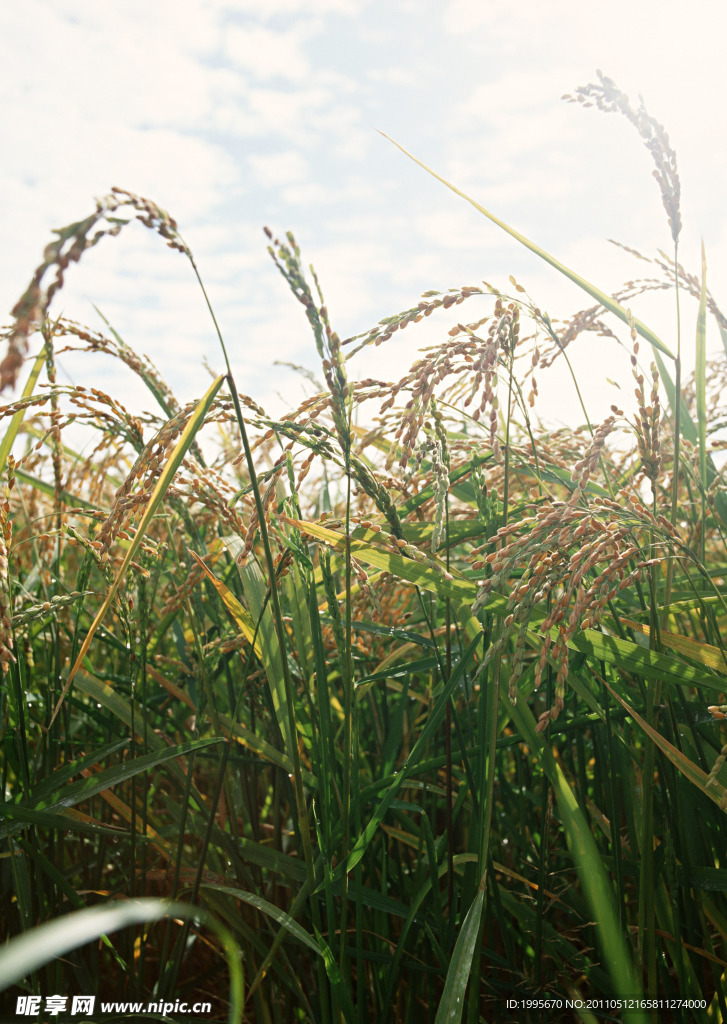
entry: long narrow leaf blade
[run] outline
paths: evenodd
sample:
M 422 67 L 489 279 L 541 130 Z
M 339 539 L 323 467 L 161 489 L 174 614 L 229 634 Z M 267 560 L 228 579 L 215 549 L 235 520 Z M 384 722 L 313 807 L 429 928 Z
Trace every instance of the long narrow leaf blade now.
M 704 245 L 702 241 L 702 271 L 700 301 L 697 323 L 696 345 L 695 386 L 696 394 L 697 422 L 699 441 L 699 454 L 700 474 L 703 488 L 707 486 L 706 433 L 707 420 L 706 397 L 706 300 L 707 296 L 706 279 L 706 259 Z
M 3 473 L 7 458 L 18 433 L 20 426 L 27 410 L 20 408 L 13 416 L 0 444 L 0 475 Z M 29 398 L 33 391 L 45 359 L 45 351 L 41 351 L 34 363 L 20 400 Z
M 196 552 L 190 550 L 190 554 L 204 572 L 248 641 L 252 643 L 255 633 L 255 625 L 252 617 L 240 603 L 230 589 L 217 577 Z M 258 639 L 255 648 L 256 654 L 261 657 L 262 653 Z
M 718 780 L 714 779 L 708 784 L 708 776 L 703 770 L 654 729 L 606 683 L 609 690 L 614 697 L 627 711 L 629 715 L 652 740 L 672 763 L 684 776 L 722 809 L 727 801 L 727 789 Z
M 603 954 L 603 962 L 611 977 L 615 992 L 622 998 L 638 996 L 640 988 L 626 939 L 619 925 L 614 893 L 598 848 L 574 793 L 548 745 L 535 732 L 535 724 L 531 711 L 522 700 L 511 710 L 512 716 L 531 750 L 538 750 L 542 765 L 552 785 L 564 827 L 570 852 L 587 902 L 599 933 Z M 635 1009 L 633 1020 L 639 1024 L 645 1024 L 645 1016 Z
M 625 323 L 630 324 L 628 312 L 621 304 L 573 271 L 486 209 L 465 193 L 435 172 L 385 133 L 380 133 L 406 155 L 457 195 L 464 199 L 489 219 L 527 248 L 561 273 Z M 673 360 L 675 356 L 650 328 L 637 319 L 634 323 L 638 333 L 660 351 Z
M 470 907 L 459 934 L 449 966 L 442 996 L 438 1009 L 435 1024 L 459 1024 L 464 1004 L 464 995 L 476 954 L 476 948 L 485 898 L 485 889 L 480 889 Z
M 344 870 L 349 873 L 361 860 L 379 825 L 392 803 L 398 790 L 415 768 L 432 735 L 443 718 L 447 704 L 454 691 L 461 683 L 477 648 L 481 641 L 481 637 L 477 635 L 472 641 L 462 655 L 445 687 L 439 695 L 414 746 L 405 763 L 384 795 L 368 823 L 360 835 L 350 854 L 347 862 L 336 870 L 334 877 L 339 878 Z
M 165 494 L 169 487 L 176 472 L 201 425 L 224 379 L 222 374 L 213 383 L 192 414 L 164 469 L 160 475 L 135 535 L 130 544 L 122 564 L 108 592 L 101 608 L 97 614 L 82 645 L 55 710 L 51 722 L 55 719 L 65 695 L 76 673 L 81 666 L 97 630 L 104 618 L 118 589 Z
M 44 965 L 87 943 L 111 933 L 137 924 L 150 923 L 169 917 L 188 919 L 200 919 L 219 936 L 228 963 L 230 979 L 230 1005 L 228 1019 L 231 1023 L 241 1021 L 244 991 L 244 983 L 238 946 L 228 931 L 205 910 L 163 900 L 149 898 L 118 902 L 110 905 L 86 909 L 59 917 L 7 942 L 0 951 L 0 989 L 4 990 L 22 980 Z

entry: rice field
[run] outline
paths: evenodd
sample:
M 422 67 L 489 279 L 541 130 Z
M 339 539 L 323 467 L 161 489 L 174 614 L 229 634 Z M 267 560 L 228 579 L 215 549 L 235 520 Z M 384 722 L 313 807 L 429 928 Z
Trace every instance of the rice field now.
M 70 267 L 137 219 L 190 262 L 206 302 L 202 276 L 175 220 L 149 200 L 116 188 L 86 217 L 56 233 L 14 311 L 2 358 L 0 553 L 0 771 L 0 986 L 6 1019 L 59 993 L 69 999 L 55 1019 L 428 1024 L 522 1021 L 721 1021 L 727 1019 L 727 802 L 725 540 L 727 501 L 724 474 L 727 321 L 706 285 L 705 263 L 694 273 L 679 263 L 680 188 L 675 155 L 663 127 L 602 75 L 571 99 L 627 118 L 650 153 L 665 210 L 670 252 L 649 259 L 651 276 L 609 296 L 460 192 L 478 211 L 581 287 L 588 305 L 563 322 L 553 323 L 515 280 L 508 295 L 483 283 L 427 293 L 358 337 L 341 339 L 331 323 L 319 281 L 293 236 L 266 231 L 269 254 L 312 337 L 326 387 L 277 419 L 239 390 L 219 331 L 226 369 L 194 403 L 180 405 L 159 370 L 114 331 L 96 331 L 49 313 Z M 576 428 L 547 429 L 537 415 L 551 365 L 606 338 L 630 386 L 604 422 L 591 422 L 574 378 Z M 111 356 L 139 376 L 153 411 L 132 411 L 98 388 L 59 383 L 55 364 L 69 351 Z M 441 309 L 452 323 L 398 381 L 357 377 L 356 354 L 372 346 L 386 347 Z M 641 294 L 658 288 L 674 295 L 674 330 L 663 339 L 635 316 Z M 696 365 L 682 366 L 681 333 L 696 330 Z M 698 302 L 697 325 L 681 326 L 680 295 Z M 717 327 L 725 352 L 707 358 L 707 322 Z M 86 1016 L 69 1015 L 74 995 L 96 996 Z

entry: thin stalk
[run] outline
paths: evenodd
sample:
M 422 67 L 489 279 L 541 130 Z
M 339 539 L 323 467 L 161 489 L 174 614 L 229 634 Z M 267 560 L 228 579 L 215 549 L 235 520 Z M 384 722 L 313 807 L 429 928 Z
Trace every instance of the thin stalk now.
M 543 769 L 540 813 L 541 829 L 541 837 L 538 860 L 538 875 L 536 905 L 536 925 L 534 946 L 535 982 L 536 991 L 541 991 L 544 982 L 543 973 L 543 930 L 546 911 L 545 898 L 545 887 L 548 859 L 548 832 L 550 819 L 551 797 L 551 784 L 547 774 Z M 553 694 L 553 671 L 552 666 L 549 661 L 546 668 L 546 707 L 552 706 Z M 550 745 L 552 721 L 548 721 L 545 733 L 545 743 Z M 547 604 L 549 613 L 552 605 L 552 597 L 549 593 Z
M 511 352 L 509 370 L 509 379 L 507 412 L 504 455 L 503 509 L 503 518 L 502 527 L 507 526 L 508 520 L 509 490 L 510 446 L 510 432 L 512 396 L 512 381 L 514 353 Z
M 144 578 L 140 577 L 138 587 L 138 633 L 140 656 L 138 672 L 141 694 L 141 705 L 144 710 L 141 732 L 142 736 L 142 756 L 149 751 L 148 742 L 149 716 L 146 712 L 148 704 L 147 647 L 149 616 L 149 609 L 147 599 L 147 588 Z M 148 834 L 149 798 L 149 775 L 146 771 L 143 776 L 141 819 L 141 835 L 146 838 Z M 140 943 L 139 960 L 137 975 L 139 987 L 143 981 L 146 958 L 146 943 Z M 140 878 L 146 879 L 148 868 L 148 844 L 144 841 L 141 845 L 141 855 Z
M 646 747 L 644 763 L 642 828 L 638 917 L 638 943 L 642 968 L 647 974 L 647 992 L 656 991 L 655 885 L 654 880 L 654 779 L 656 756 L 656 745 L 650 742 Z M 672 525 L 676 525 L 678 504 L 681 416 L 681 336 L 678 261 L 678 240 L 674 241 L 674 265 L 676 309 L 677 346 L 675 366 L 674 439 L 672 485 L 670 517 Z M 656 729 L 663 682 L 657 679 L 648 689 L 646 719 L 652 728 Z M 662 628 L 667 628 L 673 581 L 674 557 L 671 553 L 667 556 L 667 563 Z M 650 574 L 651 586 L 651 599 L 650 618 L 653 626 L 658 622 L 658 599 L 653 569 Z M 658 633 L 653 627 L 650 632 L 650 647 L 659 650 Z M 657 514 L 655 491 L 652 514 Z
M 589 418 L 576 376 L 571 363 L 566 352 L 553 328 L 549 318 L 545 313 L 543 319 L 548 329 L 552 339 L 555 341 L 565 361 L 572 379 L 585 421 L 592 438 L 594 435 L 593 428 Z M 613 499 L 615 495 L 610 473 L 608 472 L 604 462 L 602 453 L 599 457 L 599 462 L 609 495 Z
M 501 661 L 498 657 L 494 665 L 492 681 L 488 689 L 486 760 L 486 780 L 481 819 L 481 828 L 478 867 L 480 880 L 477 891 L 482 893 L 483 905 L 475 948 L 480 950 L 487 913 L 487 882 L 492 859 L 490 844 L 495 793 L 498 721 L 500 694 L 500 681 Z M 468 1011 L 468 1024 L 476 1024 L 479 1018 L 480 972 L 478 968 L 471 974 Z
M 577 379 L 577 378 L 567 354 L 556 333 L 547 314 L 543 314 L 543 320 L 553 341 L 555 342 L 565 361 L 575 389 L 588 429 L 592 437 L 594 432 L 585 405 Z
M 495 783 L 499 703 L 500 699 L 500 678 L 502 659 L 498 657 L 495 662 L 489 694 L 488 711 L 487 768 L 485 797 L 483 809 L 478 866 L 480 877 L 478 892 L 482 894 L 483 904 L 482 913 L 478 928 L 475 949 L 480 950 L 485 925 L 487 906 L 487 880 L 492 859 L 490 843 L 495 795 Z M 509 490 L 510 445 L 514 368 L 514 341 L 509 350 L 507 411 L 505 428 L 503 503 L 503 527 L 508 524 Z M 475 970 L 471 976 L 468 1009 L 468 1023 L 475 1024 L 478 1018 L 480 987 L 480 970 Z
M 447 894 L 447 917 L 451 919 L 454 898 L 454 843 L 452 809 L 453 794 L 452 773 L 451 724 L 451 716 L 450 705 L 448 701 L 445 714 L 445 751 L 446 763 L 445 767 L 446 779 L 446 790 L 445 825 L 447 836 L 448 885 Z
M 353 713 L 354 705 L 352 689 L 352 654 L 351 649 L 352 631 L 350 529 L 351 493 L 350 462 L 350 426 L 349 422 L 349 437 L 345 453 L 346 465 L 345 568 L 345 649 L 341 662 L 344 669 L 343 687 L 344 706 L 343 767 L 342 798 L 342 862 L 347 860 L 350 846 L 353 740 Z M 346 981 L 350 976 L 346 953 L 346 941 L 348 914 L 348 874 L 344 873 L 341 882 L 341 905 L 340 928 L 339 970 Z M 357 984 L 362 985 L 362 979 L 359 975 Z
M 656 991 L 655 921 L 654 841 L 653 800 L 656 748 L 655 743 L 647 743 L 644 762 L 641 852 L 639 876 L 638 929 L 638 947 L 641 960 L 641 969 L 647 973 L 646 992 Z M 650 587 L 650 648 L 657 651 L 660 647 L 658 636 L 658 600 L 655 575 L 652 567 L 649 575 Z M 662 680 L 657 680 L 647 688 L 646 719 L 652 727 L 656 728 L 662 689 Z M 652 513 L 656 516 L 656 497 L 653 491 Z M 650 545 L 653 550 L 655 539 L 653 529 L 650 533 Z
M 446 709 L 445 726 L 446 784 L 446 818 L 448 869 L 448 885 L 447 908 L 448 918 L 451 922 L 454 900 L 454 839 L 452 814 L 453 790 L 451 736 L 451 719 L 450 702 L 448 701 Z M 445 686 L 451 675 L 451 609 L 449 595 L 445 603 L 445 620 L 446 628 L 445 641 L 446 663 L 446 673 Z M 449 493 L 445 497 L 446 560 L 447 572 L 450 571 L 449 516 Z
M 606 664 L 601 660 L 599 681 L 601 686 L 601 699 L 604 716 L 605 732 L 605 740 L 607 747 L 607 781 L 608 815 L 611 825 L 611 843 L 613 851 L 614 874 L 619 912 L 619 924 L 623 928 L 624 920 L 624 894 L 621 839 L 618 821 L 616 789 L 617 767 L 614 755 L 616 741 L 613 732 L 612 726 L 613 716 L 611 706 L 611 701 L 605 684 Z
M 680 455 L 681 411 L 681 339 L 680 298 L 678 264 L 678 241 L 674 242 L 674 265 L 675 287 L 677 343 L 677 350 L 675 363 L 674 440 L 672 486 L 670 519 L 673 527 L 676 525 L 677 517 Z M 673 556 L 668 556 L 664 604 L 664 627 L 666 627 L 672 590 L 674 562 Z
M 310 833 L 310 827 L 297 740 L 297 724 L 295 718 L 294 692 L 286 654 L 286 639 L 278 593 L 275 580 L 275 568 L 265 515 L 253 458 L 238 394 L 225 345 L 217 320 L 193 258 L 191 262 L 211 316 L 222 350 L 227 370 L 227 380 L 243 445 L 247 467 L 253 492 L 268 576 L 274 625 L 280 652 L 287 711 L 297 817 L 307 875 L 310 883 L 315 883 L 315 868 Z M 311 897 L 311 908 L 314 918 L 318 923 L 319 912 L 317 900 Z

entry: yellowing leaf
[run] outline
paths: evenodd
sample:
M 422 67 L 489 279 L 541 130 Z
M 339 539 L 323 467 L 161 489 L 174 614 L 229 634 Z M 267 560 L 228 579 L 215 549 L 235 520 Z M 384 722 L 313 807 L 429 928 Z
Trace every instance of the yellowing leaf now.
M 255 626 L 252 618 L 235 596 L 223 582 L 216 577 L 206 564 L 203 559 L 190 549 L 190 554 L 203 570 L 228 609 L 248 641 L 252 644 L 255 633 Z M 255 653 L 261 658 L 260 643 L 258 639 L 255 644 Z
M 720 672 L 727 672 L 727 661 L 722 651 L 717 647 L 690 638 L 682 635 L 660 630 L 659 637 L 662 645 L 678 652 L 710 668 Z M 644 624 L 625 618 L 621 618 L 621 622 L 629 628 L 646 636 L 650 636 L 650 628 Z
M 200 427 L 224 379 L 221 374 L 213 383 L 196 407 L 160 475 L 133 540 L 130 544 L 120 568 L 107 594 L 105 599 L 90 628 L 68 677 L 49 724 L 53 723 L 67 692 L 89 649 L 94 636 L 108 610 L 152 520 L 177 470 Z

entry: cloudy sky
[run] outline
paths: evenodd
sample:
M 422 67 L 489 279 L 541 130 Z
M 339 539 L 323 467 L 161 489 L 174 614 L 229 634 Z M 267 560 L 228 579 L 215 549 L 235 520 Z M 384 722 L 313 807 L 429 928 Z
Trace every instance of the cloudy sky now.
M 423 290 L 490 281 L 505 288 L 512 273 L 555 319 L 590 304 L 579 292 L 405 157 L 378 132 L 385 132 L 506 221 L 609 292 L 646 268 L 607 242 L 612 237 L 651 255 L 671 241 L 648 154 L 626 120 L 563 102 L 561 96 L 603 72 L 665 125 L 678 155 L 682 186 L 682 262 L 698 273 L 700 239 L 704 237 L 714 298 L 727 306 L 727 213 L 724 200 L 727 142 L 723 128 L 727 88 L 722 66 L 727 10 L 721 0 L 694 0 L 688 11 L 674 0 L 555 0 L 506 4 L 481 0 L 25 0 L 0 5 L 0 130 L 4 140 L 0 171 L 0 306 L 6 323 L 55 229 L 91 212 L 94 199 L 116 185 L 150 197 L 175 217 L 196 258 L 223 329 L 240 389 L 275 408 L 277 394 L 297 403 L 301 386 L 273 360 L 297 362 L 316 371 L 316 354 L 304 317 L 269 260 L 262 228 L 294 231 L 306 259 L 316 266 L 336 330 L 343 337 L 364 331 L 380 319 L 415 304 Z M 223 367 L 207 312 L 187 262 L 137 225 L 86 254 L 51 309 L 99 328 L 94 302 L 130 345 L 151 356 L 182 400 L 200 396 L 206 385 L 205 357 L 216 371 Z M 587 335 L 575 357 L 597 419 L 615 397 L 605 378 L 629 367 L 615 345 Z M 451 324 L 449 320 L 409 330 L 361 363 L 357 374 L 392 377 L 410 364 L 417 341 L 437 340 Z M 92 366 L 65 361 L 63 371 L 77 381 L 110 388 L 133 404 L 142 398 L 135 384 L 97 357 Z M 634 302 L 634 312 L 674 345 L 673 302 Z M 573 401 L 565 377 L 541 380 L 544 416 L 565 417 Z M 695 310 L 684 306 L 684 336 L 694 335 Z

